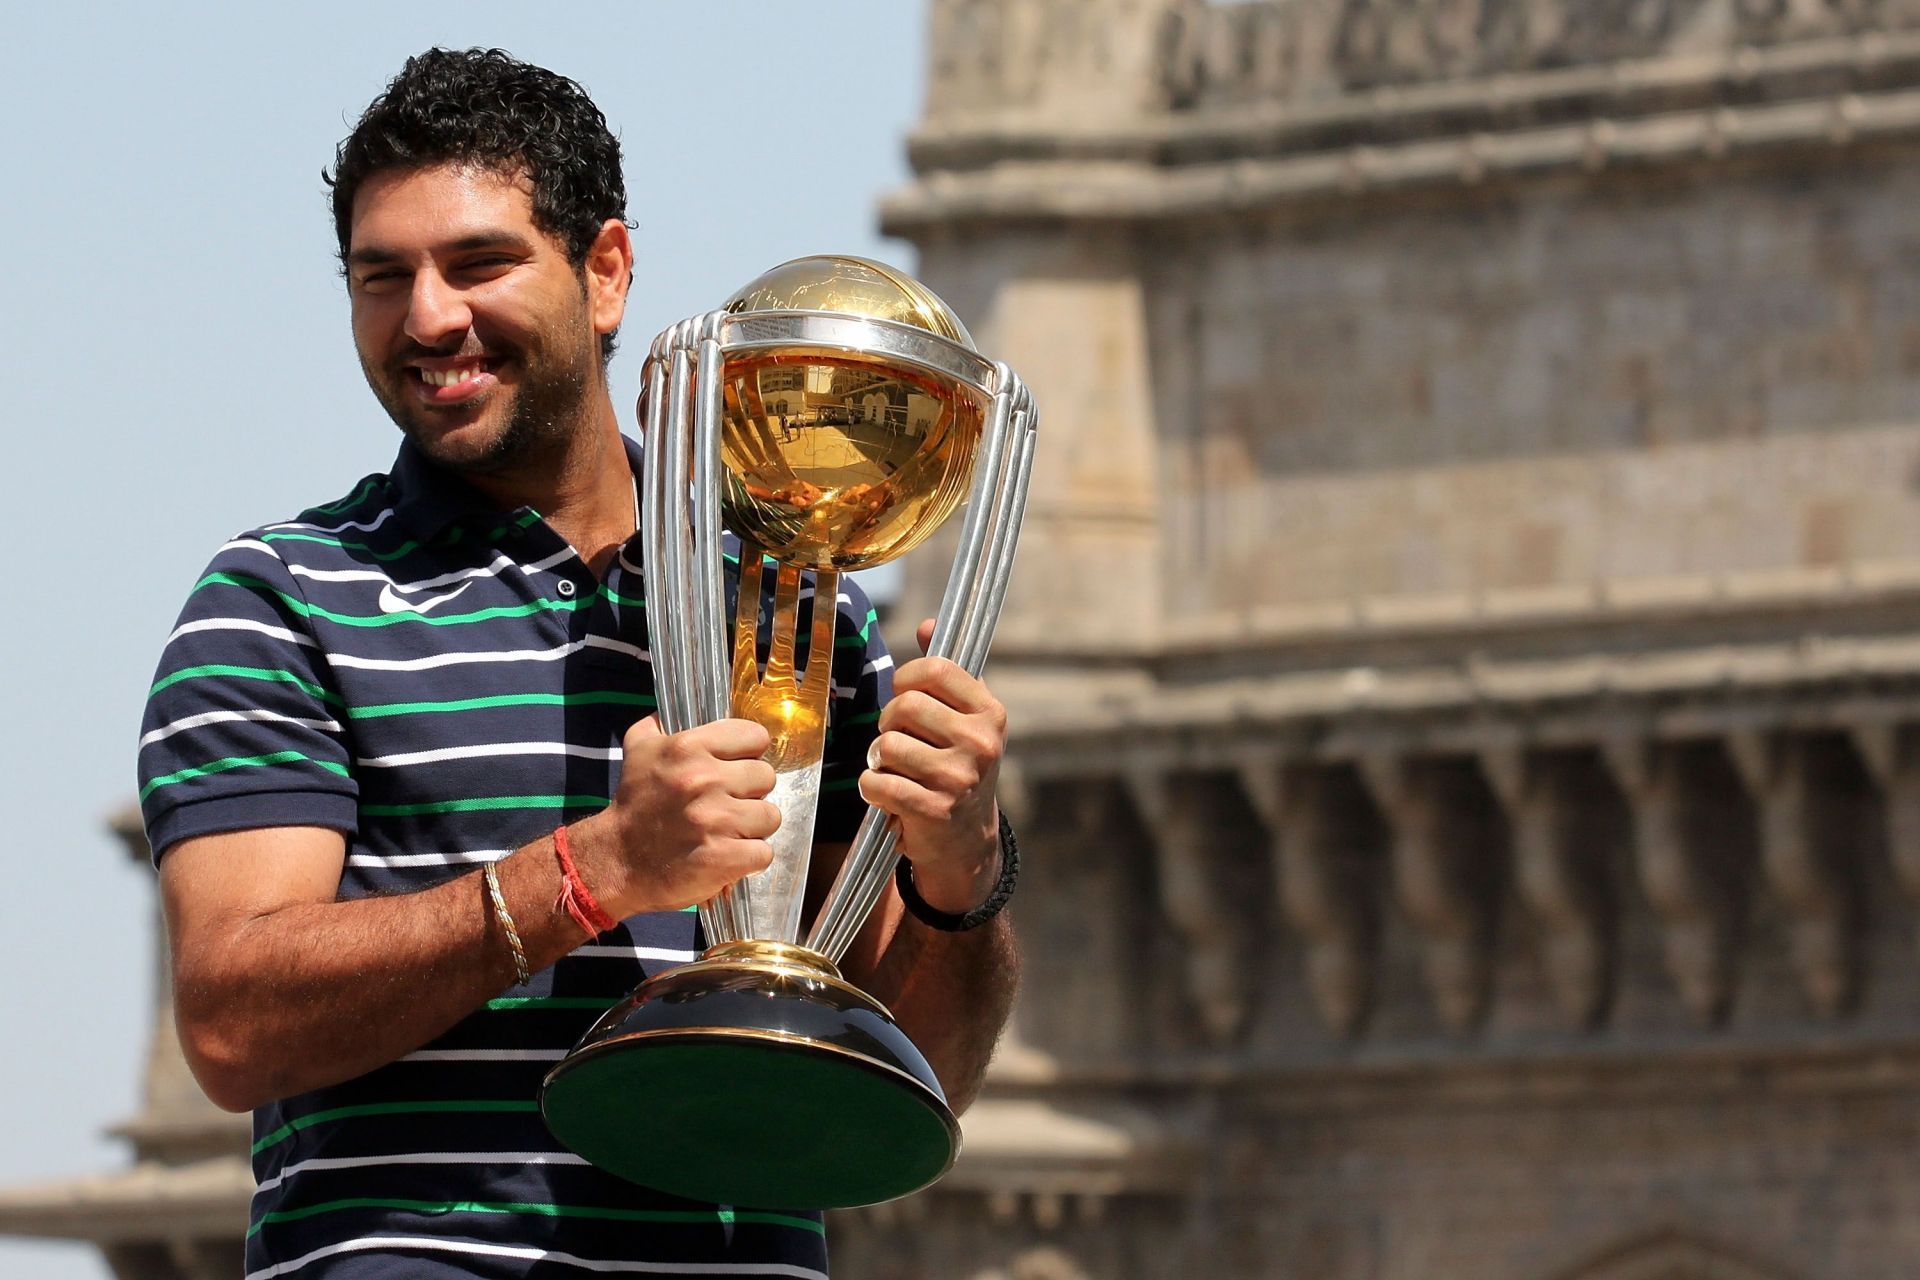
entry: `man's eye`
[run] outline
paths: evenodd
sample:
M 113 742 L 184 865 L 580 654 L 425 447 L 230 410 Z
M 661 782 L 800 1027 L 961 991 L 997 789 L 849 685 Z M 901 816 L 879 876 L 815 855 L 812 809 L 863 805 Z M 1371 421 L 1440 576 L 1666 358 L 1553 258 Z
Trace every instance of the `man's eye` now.
M 364 290 L 371 290 L 391 285 L 405 277 L 405 272 L 394 270 L 382 270 L 365 273 L 359 279 L 359 287 Z

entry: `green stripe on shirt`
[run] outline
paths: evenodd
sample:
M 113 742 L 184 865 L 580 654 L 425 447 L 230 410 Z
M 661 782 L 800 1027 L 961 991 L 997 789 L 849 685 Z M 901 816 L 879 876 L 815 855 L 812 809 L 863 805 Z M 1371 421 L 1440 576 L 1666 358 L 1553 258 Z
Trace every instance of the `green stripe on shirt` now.
M 181 681 L 213 676 L 287 683 L 297 686 L 312 696 L 335 705 L 345 705 L 340 697 L 318 684 L 287 670 L 228 664 L 204 664 L 181 669 L 156 682 L 149 690 L 150 697 Z
M 378 704 L 349 708 L 346 713 L 351 719 L 375 719 L 400 715 L 469 711 L 501 707 L 549 705 L 555 706 L 622 705 L 650 708 L 655 706 L 654 695 L 615 690 L 566 694 L 536 693 L 498 695 L 461 699 Z
M 497 997 L 486 1002 L 486 1009 L 497 1011 L 554 1009 L 559 1010 L 589 1010 L 602 1012 L 611 1008 L 625 998 L 541 996 L 522 997 Z
M 286 750 L 269 754 L 245 757 L 229 757 L 190 767 L 150 779 L 140 790 L 138 799 L 145 800 L 154 790 L 189 780 L 238 768 L 268 766 L 300 762 L 312 764 L 343 777 L 350 776 L 346 768 L 335 762 L 316 759 L 298 751 Z
M 606 809 L 611 803 L 610 797 L 593 795 L 567 795 L 534 794 L 474 797 L 444 801 L 386 805 L 364 804 L 358 809 L 362 816 L 401 817 L 463 812 L 522 809 Z

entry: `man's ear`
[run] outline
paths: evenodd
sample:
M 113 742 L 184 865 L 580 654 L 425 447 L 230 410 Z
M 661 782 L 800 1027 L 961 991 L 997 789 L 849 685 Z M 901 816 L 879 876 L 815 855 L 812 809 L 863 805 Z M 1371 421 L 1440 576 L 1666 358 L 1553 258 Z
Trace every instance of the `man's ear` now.
M 603 223 L 589 249 L 584 264 L 590 318 L 596 332 L 602 334 L 612 333 L 618 329 L 622 320 L 632 277 L 634 256 L 628 229 L 621 220 L 610 219 Z

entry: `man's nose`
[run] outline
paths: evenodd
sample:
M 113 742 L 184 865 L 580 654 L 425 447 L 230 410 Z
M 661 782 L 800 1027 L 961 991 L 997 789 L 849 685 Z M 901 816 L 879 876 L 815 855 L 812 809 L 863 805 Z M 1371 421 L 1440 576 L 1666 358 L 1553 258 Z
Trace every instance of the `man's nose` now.
M 444 345 L 449 337 L 465 333 L 471 326 L 471 312 L 463 293 L 435 271 L 423 270 L 414 274 L 406 325 L 407 335 L 422 347 L 436 348 Z

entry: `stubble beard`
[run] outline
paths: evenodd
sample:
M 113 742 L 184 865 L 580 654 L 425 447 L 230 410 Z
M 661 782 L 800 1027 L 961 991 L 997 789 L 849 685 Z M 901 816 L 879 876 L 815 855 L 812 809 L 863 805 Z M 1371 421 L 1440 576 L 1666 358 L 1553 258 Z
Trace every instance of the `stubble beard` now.
M 478 453 L 455 458 L 436 457 L 433 450 L 422 448 L 429 458 L 443 466 L 475 475 L 492 476 L 533 469 L 563 455 L 569 445 L 586 426 L 589 380 L 583 369 L 570 367 L 548 373 L 515 389 L 506 422 L 492 438 L 484 442 Z
M 569 444 L 590 425 L 592 393 L 599 358 L 597 334 L 582 324 L 583 334 L 553 335 L 506 353 L 521 369 L 519 385 L 498 387 L 491 398 L 510 397 L 505 419 L 494 432 L 477 443 L 453 447 L 435 427 L 433 411 L 409 402 L 404 369 L 377 377 L 363 366 L 370 388 L 395 424 L 425 458 L 448 471 L 477 476 L 495 476 L 537 468 L 564 455 Z

